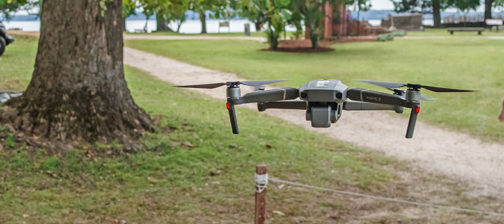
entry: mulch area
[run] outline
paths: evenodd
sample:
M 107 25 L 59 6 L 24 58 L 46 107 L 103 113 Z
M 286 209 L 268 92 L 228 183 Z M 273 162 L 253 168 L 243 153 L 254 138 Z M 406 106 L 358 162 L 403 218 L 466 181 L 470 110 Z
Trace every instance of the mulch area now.
M 359 42 L 371 42 L 376 41 L 376 36 L 358 36 L 356 37 L 345 37 L 337 39 L 331 40 L 323 40 L 319 42 L 320 47 L 316 49 L 311 48 L 311 40 L 281 40 L 277 49 L 273 49 L 269 48 L 265 49 L 261 49 L 261 51 L 276 51 L 281 52 L 304 53 L 312 53 L 329 52 L 335 50 L 329 46 L 340 43 Z

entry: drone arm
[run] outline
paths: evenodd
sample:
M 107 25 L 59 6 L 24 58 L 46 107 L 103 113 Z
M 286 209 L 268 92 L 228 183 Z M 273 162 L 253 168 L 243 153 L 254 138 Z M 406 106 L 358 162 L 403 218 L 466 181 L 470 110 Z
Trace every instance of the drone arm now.
M 372 103 L 363 102 L 349 101 L 345 101 L 343 105 L 343 110 L 351 111 L 368 110 L 395 110 L 395 106 L 393 105 L 382 104 Z
M 266 110 L 267 109 L 295 109 L 306 110 L 307 108 L 307 103 L 304 101 L 281 101 L 279 102 L 266 102 L 258 103 L 258 110 L 261 111 L 261 112 Z
M 299 93 L 298 89 L 294 88 L 283 88 L 279 89 L 275 89 L 269 90 L 259 91 L 248 93 L 237 99 L 232 101 L 235 104 L 255 103 L 266 102 L 270 102 L 282 100 L 290 100 L 295 99 L 299 97 Z
M 358 88 L 353 88 L 355 89 L 349 89 L 347 92 L 347 98 L 351 99 L 351 100 L 371 103 L 380 104 L 392 105 L 411 108 L 411 106 L 406 100 L 399 96 L 380 92 L 376 91 Z

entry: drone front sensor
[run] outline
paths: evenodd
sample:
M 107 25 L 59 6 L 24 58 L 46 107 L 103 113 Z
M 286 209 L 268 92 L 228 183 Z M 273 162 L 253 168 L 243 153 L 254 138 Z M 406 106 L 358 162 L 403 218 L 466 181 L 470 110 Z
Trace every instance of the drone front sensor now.
M 306 110 L 306 120 L 311 122 L 311 127 L 322 128 L 327 128 L 340 119 L 343 110 L 352 111 L 381 110 L 390 110 L 399 113 L 403 113 L 405 107 L 411 109 L 410 116 L 406 133 L 406 138 L 412 138 L 420 108 L 420 102 L 426 100 L 434 100 L 421 94 L 420 89 L 423 88 L 435 92 L 474 92 L 470 90 L 454 89 L 416 84 L 411 84 L 360 80 L 363 82 L 383 87 L 393 91 L 393 94 L 385 93 L 377 91 L 359 88 L 349 88 L 340 81 L 332 79 L 322 79 L 320 80 L 313 80 L 303 85 L 299 89 L 290 87 L 277 89 L 264 90 L 263 85 L 284 81 L 286 80 L 254 81 L 238 81 L 204 84 L 177 86 L 184 88 L 216 88 L 222 86 L 227 86 L 226 92 L 227 98 L 226 107 L 228 111 L 233 134 L 239 134 L 236 116 L 235 105 L 250 103 L 257 103 L 258 111 L 264 111 L 268 109 L 291 109 Z M 241 96 L 240 85 L 246 85 L 256 87 L 256 91 Z M 397 88 L 407 87 L 406 91 Z

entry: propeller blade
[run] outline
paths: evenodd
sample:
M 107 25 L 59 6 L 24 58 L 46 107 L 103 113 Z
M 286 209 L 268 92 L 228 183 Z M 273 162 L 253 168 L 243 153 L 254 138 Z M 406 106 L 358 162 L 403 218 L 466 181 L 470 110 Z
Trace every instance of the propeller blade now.
M 370 84 L 382 87 L 391 89 L 403 87 L 407 85 L 407 84 L 402 83 L 384 82 L 377 81 L 363 80 L 359 80 L 359 81 Z
M 241 81 L 238 83 L 250 86 L 261 86 L 265 85 L 279 82 L 285 81 L 287 80 L 269 80 L 265 81 Z
M 204 84 L 188 85 L 175 86 L 175 87 L 184 88 L 198 88 L 211 89 L 226 85 L 228 83 L 223 82 L 221 83 L 216 83 Z
M 459 89 L 455 89 L 440 87 L 430 86 L 426 86 L 422 85 L 421 87 L 428 90 L 435 92 L 476 92 L 473 90 L 467 90 Z
M 402 83 L 384 82 L 377 81 L 363 80 L 359 80 L 359 81 L 378 86 L 390 89 L 396 91 L 395 88 L 405 87 L 406 86 L 409 88 L 417 89 L 422 88 L 435 92 L 476 92 L 473 90 L 453 89 L 449 88 L 430 86 L 416 84 L 407 83 L 409 84 Z

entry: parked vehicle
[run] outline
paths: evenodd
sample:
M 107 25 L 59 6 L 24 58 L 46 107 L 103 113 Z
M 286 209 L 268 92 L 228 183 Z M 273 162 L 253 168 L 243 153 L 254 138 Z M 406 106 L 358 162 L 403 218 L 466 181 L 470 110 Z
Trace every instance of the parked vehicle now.
M 5 50 L 6 46 L 14 42 L 14 38 L 11 36 L 7 36 L 6 31 L 6 29 L 4 25 L 0 21 L 0 56 L 2 56 Z

